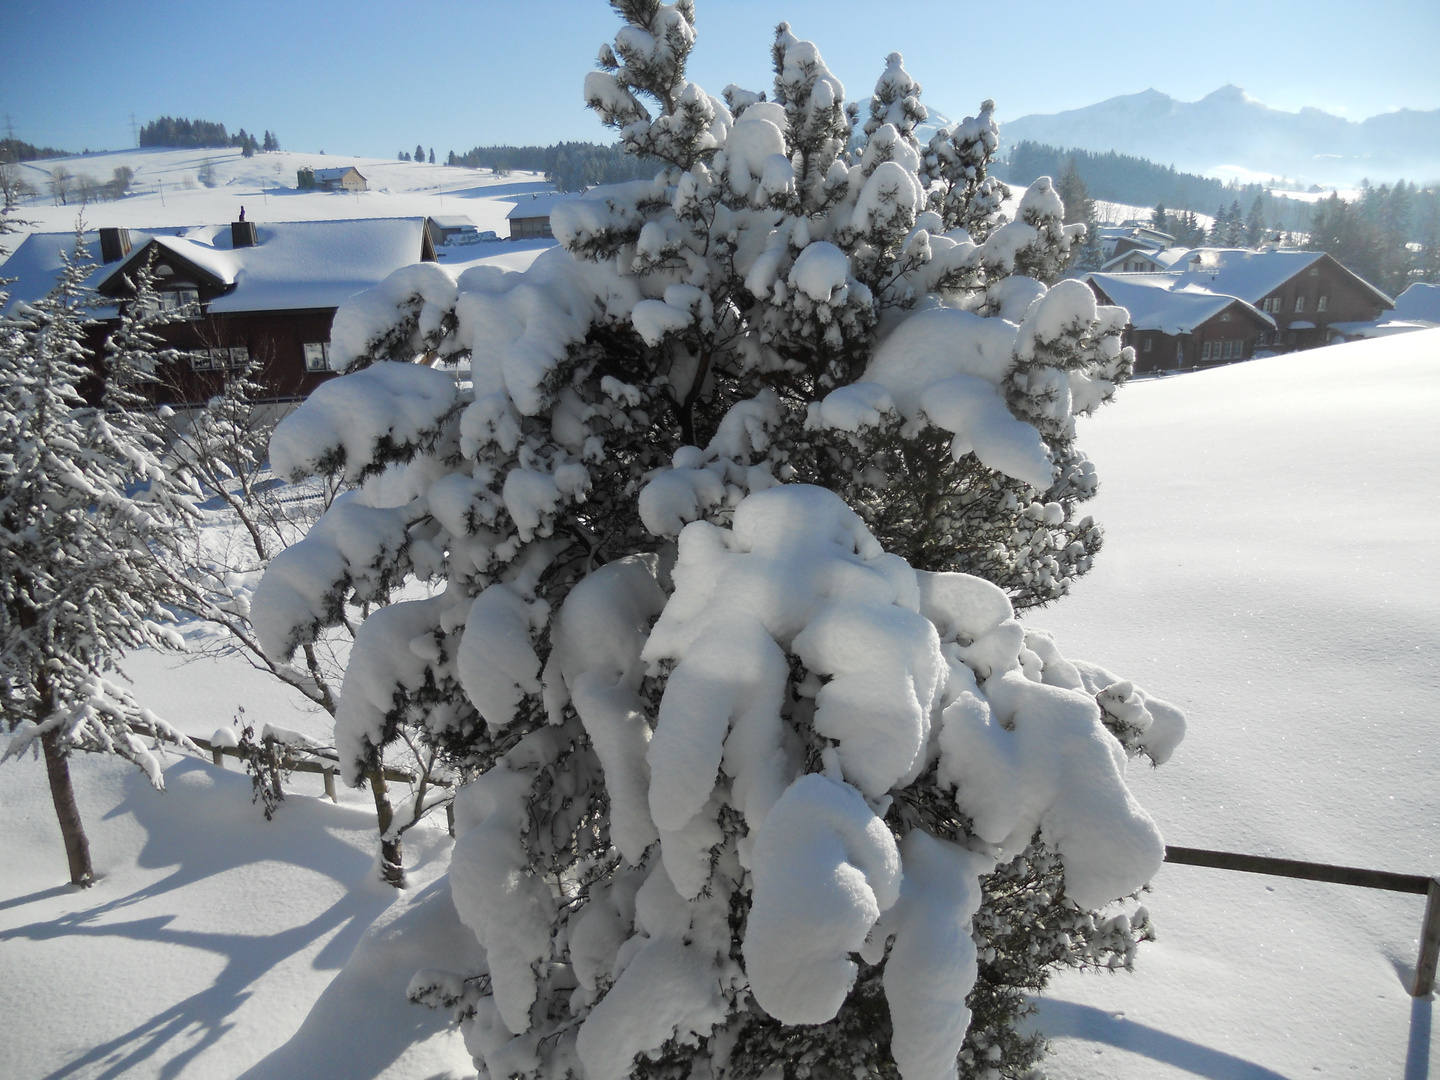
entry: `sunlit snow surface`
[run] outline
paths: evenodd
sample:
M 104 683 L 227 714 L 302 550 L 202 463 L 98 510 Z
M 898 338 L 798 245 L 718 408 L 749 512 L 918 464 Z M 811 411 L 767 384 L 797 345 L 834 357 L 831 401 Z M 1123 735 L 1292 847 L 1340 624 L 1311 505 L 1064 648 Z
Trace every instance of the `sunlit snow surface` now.
M 1130 783 L 1172 843 L 1430 874 L 1440 872 L 1440 752 L 1437 748 L 1440 524 L 1434 463 L 1440 460 L 1440 330 L 1132 384 L 1079 432 L 1105 481 L 1093 512 L 1108 527 L 1106 549 L 1072 596 L 1026 620 L 1053 632 L 1061 649 L 1119 670 L 1187 711 L 1189 735 L 1163 770 L 1131 769 Z M 65 863 L 39 763 L 28 760 L 0 768 L 7 827 L 0 835 L 0 1077 L 233 1077 L 259 1061 L 256 1077 L 463 1076 L 467 1057 L 440 1014 L 402 1001 L 415 969 L 450 965 L 473 944 L 454 920 L 438 871 L 446 862 L 444 833 L 410 833 L 416 889 L 396 903 L 366 883 L 372 862 L 367 794 L 343 791 L 339 808 L 320 801 L 315 778 L 267 824 L 252 805 L 247 778 L 192 762 L 171 764 L 164 795 L 115 762 L 85 759 L 73 766 L 102 881 L 86 894 L 59 888 Z M 1433 1005 L 1407 997 L 1423 905 L 1420 897 L 1167 865 L 1147 900 L 1161 939 L 1141 949 L 1135 975 L 1058 977 L 1039 1017 L 1053 1041 L 1052 1079 L 1440 1077 L 1440 1041 L 1430 1036 Z M 186 731 L 207 736 L 244 701 L 249 717 L 324 734 L 243 664 L 139 656 L 128 664 L 143 695 Z M 304 1018 L 359 939 L 353 958 Z
M 1187 711 L 1188 738 L 1169 765 L 1148 775 L 1132 769 L 1129 783 L 1172 843 L 1432 875 L 1440 872 L 1440 499 L 1435 466 L 1440 454 L 1440 330 L 1378 342 L 1334 347 L 1127 387 L 1115 404 L 1081 427 L 1080 440 L 1105 478 L 1093 512 L 1107 527 L 1106 547 L 1072 596 L 1030 620 L 1048 626 L 1068 653 L 1099 658 Z M 1166 866 L 1148 900 L 1161 940 L 1141 952 L 1134 977 L 1067 977 L 1056 980 L 1039 1022 L 1055 1039 L 1052 1077 L 1422 1077 L 1440 1075 L 1440 1038 L 1430 1037 L 1433 1004 L 1408 997 L 1424 904 L 1422 897 L 1190 867 Z

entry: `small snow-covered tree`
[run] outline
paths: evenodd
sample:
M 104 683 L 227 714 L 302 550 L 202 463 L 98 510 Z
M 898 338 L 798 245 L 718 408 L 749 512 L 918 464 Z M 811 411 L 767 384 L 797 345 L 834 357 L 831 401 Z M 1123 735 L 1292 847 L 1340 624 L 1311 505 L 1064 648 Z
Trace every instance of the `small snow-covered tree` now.
M 361 487 L 271 565 L 252 606 L 265 649 L 280 659 L 409 577 L 432 581 L 432 596 L 381 606 L 359 626 L 337 713 L 337 739 L 349 780 L 400 736 L 431 745 L 461 778 L 450 883 L 456 909 L 486 950 L 484 970 L 419 974 L 411 997 L 455 1006 L 476 1063 L 491 1077 L 865 1076 L 925 1080 L 1027 1072 L 1040 1047 L 1014 1030 L 1026 999 L 1055 964 L 1127 966 L 1148 924 L 1143 911 L 1120 905 L 1158 869 L 1164 845 L 1124 783 L 1127 758 L 1166 759 L 1184 732 L 1180 713 L 1099 667 L 1065 660 L 1051 637 L 1018 621 L 1014 609 L 1056 599 L 1089 565 L 1101 534 L 1076 508 L 1095 491 L 1094 470 L 1075 445 L 1075 419 L 1108 401 L 1134 360 L 1118 339 L 1127 318 L 1075 281 L 1053 283 L 1079 235 L 1047 177 L 1023 193 L 1009 221 L 984 167 L 999 140 L 991 106 L 919 147 L 919 87 L 892 55 L 867 108 L 853 109 L 815 46 L 777 28 L 773 98 L 732 85 L 721 101 L 685 78 L 696 25 L 689 1 L 615 0 L 623 26 L 585 82 L 585 98 L 628 148 L 666 163 L 654 179 L 597 188 L 553 213 L 559 244 L 524 273 L 414 266 L 343 305 L 332 331 L 332 360 L 350 373 L 319 388 L 271 439 L 272 463 L 285 476 L 339 467 Z M 471 384 L 411 360 L 469 356 Z
M 6 728 L 13 734 L 0 760 L 17 757 L 33 746 L 42 751 L 74 885 L 89 885 L 93 879 L 89 850 L 69 774 L 68 759 L 75 750 L 114 753 L 137 764 L 158 789 L 164 783 L 154 748 L 159 740 L 194 747 L 106 676 L 128 647 L 178 644 L 165 604 L 177 595 L 157 553 L 174 543 L 177 531 L 193 511 L 186 495 L 159 466 L 153 434 L 126 412 L 143 332 L 141 311 L 124 314 L 108 369 L 116 374 L 106 393 L 114 410 L 91 406 L 78 390 L 90 373 L 83 335 L 88 324 L 84 281 L 90 269 L 79 234 L 54 291 L 34 304 L 19 304 L 0 324 L 0 643 L 0 685 Z

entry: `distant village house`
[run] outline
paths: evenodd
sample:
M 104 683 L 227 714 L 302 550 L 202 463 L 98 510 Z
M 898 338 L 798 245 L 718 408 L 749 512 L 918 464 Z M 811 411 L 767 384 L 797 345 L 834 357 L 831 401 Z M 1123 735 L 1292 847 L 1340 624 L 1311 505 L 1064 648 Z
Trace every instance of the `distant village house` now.
M 345 191 L 356 192 L 369 190 L 366 179 L 354 166 L 316 169 L 304 168 L 297 171 L 297 187 L 301 190 Z
M 1273 249 L 1262 250 L 1201 248 L 1164 250 L 1169 269 L 1088 274 L 1085 278 L 1101 301 L 1125 306 L 1132 313 L 1125 343 L 1137 347 L 1137 372 L 1187 369 L 1248 359 L 1258 351 L 1284 352 L 1315 347 L 1348 338 L 1351 326 L 1372 323 L 1395 305 L 1394 301 L 1324 252 Z

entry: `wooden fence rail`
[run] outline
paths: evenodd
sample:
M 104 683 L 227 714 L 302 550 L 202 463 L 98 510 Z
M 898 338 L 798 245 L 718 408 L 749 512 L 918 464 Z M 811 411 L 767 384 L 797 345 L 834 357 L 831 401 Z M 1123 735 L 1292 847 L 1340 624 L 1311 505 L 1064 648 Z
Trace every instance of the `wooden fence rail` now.
M 338 756 L 334 752 L 279 743 L 281 750 L 288 755 L 283 765 L 284 771 L 322 774 L 326 795 L 334 802 L 338 801 L 335 785 L 335 776 L 338 769 Z M 210 754 L 214 764 L 223 767 L 223 756 L 244 758 L 245 754 L 239 746 L 217 745 L 206 739 L 192 737 L 191 742 Z M 392 767 L 386 767 L 380 771 L 372 770 L 365 775 L 372 779 L 378 775 L 387 781 L 418 783 L 420 778 L 413 772 Z M 427 782 L 430 786 L 449 787 L 452 783 L 447 779 L 431 777 Z
M 1434 990 L 1440 958 L 1440 876 L 1430 877 L 1227 852 L 1167 845 L 1164 858 L 1167 862 L 1306 880 L 1318 881 L 1427 896 L 1414 982 L 1411 995 L 1422 998 Z M 276 742 L 287 757 L 283 766 L 286 771 L 323 774 L 326 796 L 337 802 L 335 779 L 339 757 L 325 748 L 308 748 Z M 246 755 L 239 746 L 216 745 L 205 739 L 195 738 L 190 741 L 210 754 L 215 765 L 223 767 L 223 756 L 242 758 Z M 415 784 L 420 778 L 408 770 L 387 767 L 368 776 Z M 429 784 L 446 788 L 452 784 L 446 779 L 431 778 Z
M 1167 862 L 1306 880 L 1311 880 L 1427 896 L 1414 981 L 1411 991 L 1413 997 L 1425 997 L 1434 990 L 1440 958 L 1440 876 L 1430 877 L 1210 850 L 1173 846 L 1167 846 L 1165 856 Z

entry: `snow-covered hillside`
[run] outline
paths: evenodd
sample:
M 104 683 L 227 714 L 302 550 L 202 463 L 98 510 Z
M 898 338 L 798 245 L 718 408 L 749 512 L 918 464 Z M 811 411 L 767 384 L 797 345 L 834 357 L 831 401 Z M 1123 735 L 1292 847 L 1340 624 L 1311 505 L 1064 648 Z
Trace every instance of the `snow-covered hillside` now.
M 1440 873 L 1440 757 L 1433 734 L 1440 687 L 1440 503 L 1435 498 L 1434 462 L 1440 458 L 1440 330 L 1262 360 L 1128 387 L 1080 432 L 1106 483 L 1093 511 L 1109 532 L 1096 568 L 1067 599 L 1027 619 L 1054 632 L 1062 649 L 1125 672 L 1189 713 L 1188 738 L 1165 769 L 1129 775 L 1171 842 L 1425 874 Z M 163 795 L 110 760 L 81 760 L 74 768 L 103 879 L 91 891 L 71 892 L 40 765 L 28 760 L 1 767 L 0 906 L 0 1076 L 231 1078 L 255 1064 L 255 1077 L 460 1077 L 468 1059 L 441 1015 L 402 1000 L 410 976 L 446 950 L 472 948 L 450 911 L 442 871 L 449 843 L 443 832 L 411 833 L 416 889 L 398 900 L 371 887 L 365 796 L 343 792 L 340 807 L 321 801 L 314 777 L 266 824 L 242 775 L 188 760 L 172 763 Z M 1418 1079 L 1440 1074 L 1440 1048 L 1431 1037 L 1432 1003 L 1407 996 L 1423 905 L 1419 897 L 1166 865 L 1147 900 L 1161 939 L 1141 950 L 1135 975 L 1059 977 L 1039 1017 L 1055 1043 L 1051 1080 L 1349 1076 Z M 289 705 L 243 665 L 136 656 L 131 666 L 141 689 L 189 733 L 208 736 L 243 701 L 250 717 L 300 727 Z
M 525 172 L 498 177 L 489 171 L 412 162 L 279 151 L 244 158 L 239 149 L 133 149 L 20 164 L 21 175 L 39 194 L 19 207 L 17 214 L 31 224 L 19 234 L 7 237 L 6 246 L 13 251 L 26 231 L 66 231 L 82 216 L 88 227 L 121 226 L 137 228 L 225 223 L 236 219 L 242 206 L 252 221 L 291 221 L 378 217 L 464 216 L 482 230 L 509 236 L 505 217 L 517 200 L 554 188 L 539 175 Z M 122 167 L 133 170 L 132 194 L 115 201 L 95 201 L 81 207 L 72 193 L 70 204 L 55 206 L 49 183 L 52 170 L 62 167 L 73 177 L 85 175 L 104 185 Z M 353 165 L 368 179 L 369 191 L 353 193 L 296 190 L 299 168 L 328 168 Z M 208 164 L 213 186 L 200 182 Z

